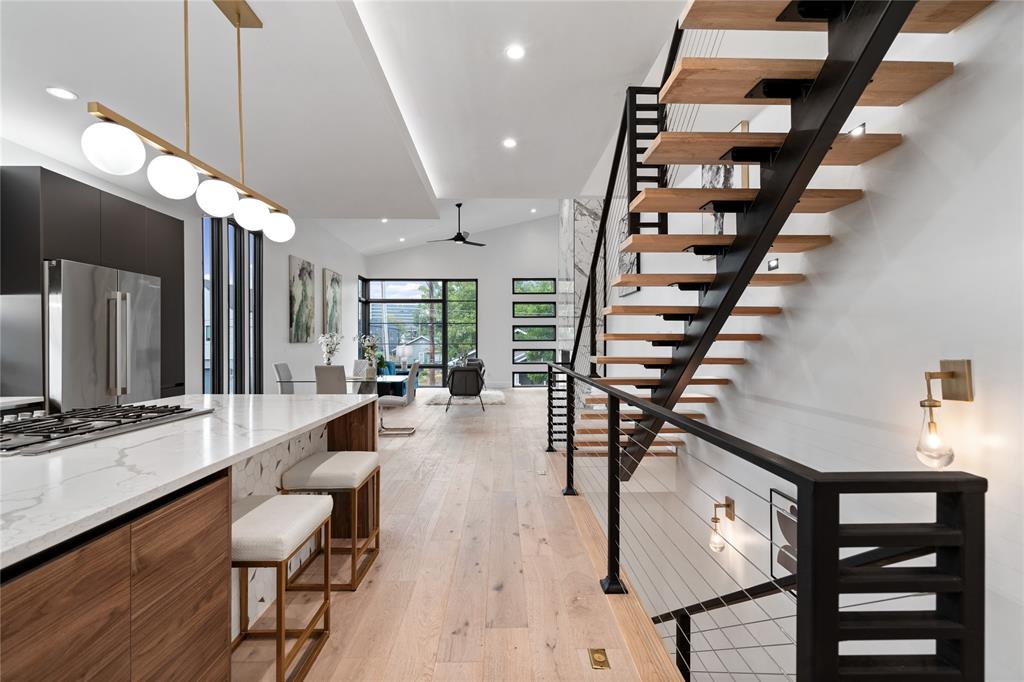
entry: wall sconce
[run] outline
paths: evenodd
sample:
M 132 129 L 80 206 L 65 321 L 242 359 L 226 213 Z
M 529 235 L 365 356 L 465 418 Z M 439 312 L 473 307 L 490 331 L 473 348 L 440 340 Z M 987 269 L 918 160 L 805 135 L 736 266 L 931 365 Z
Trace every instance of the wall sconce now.
M 735 521 L 735 502 L 732 498 L 727 496 L 724 503 L 715 503 L 712 517 L 711 518 L 712 528 L 709 540 L 709 548 L 714 552 L 719 553 L 723 552 L 726 546 L 725 539 L 718 533 L 718 526 L 721 520 L 717 514 L 719 509 L 724 509 L 726 518 L 731 521 Z
M 919 402 L 924 411 L 922 427 L 916 449 L 917 456 L 920 461 L 931 468 L 940 469 L 949 466 L 954 458 L 954 450 L 941 439 L 935 416 L 935 409 L 941 407 L 941 401 L 933 397 L 931 382 L 936 379 L 941 380 L 942 400 L 974 401 L 971 360 L 940 360 L 940 371 L 925 372 L 927 398 Z

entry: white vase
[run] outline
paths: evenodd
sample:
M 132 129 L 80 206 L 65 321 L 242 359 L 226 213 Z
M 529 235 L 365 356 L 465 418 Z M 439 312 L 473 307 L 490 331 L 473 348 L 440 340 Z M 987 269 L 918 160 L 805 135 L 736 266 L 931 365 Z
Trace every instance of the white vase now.
M 377 376 L 377 368 L 373 365 L 369 365 L 366 371 L 366 378 L 369 379 L 375 380 Z

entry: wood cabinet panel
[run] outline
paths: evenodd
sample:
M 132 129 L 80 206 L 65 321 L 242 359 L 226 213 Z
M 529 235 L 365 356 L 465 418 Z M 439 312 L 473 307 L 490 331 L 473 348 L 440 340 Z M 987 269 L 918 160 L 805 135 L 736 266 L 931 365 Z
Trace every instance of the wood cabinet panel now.
M 100 211 L 101 246 L 100 265 L 117 269 L 146 274 L 158 274 L 149 270 L 146 263 L 147 227 L 147 209 L 143 206 L 106 192 L 101 192 Z
M 184 268 L 184 225 L 182 221 L 147 208 L 146 213 L 146 272 L 161 277 L 161 397 L 184 395 L 185 375 L 184 299 L 185 295 Z
M 0 647 L 3 651 L 0 680 L 69 680 L 92 679 L 110 682 L 130 679 L 130 601 L 129 528 L 123 527 L 4 584 L 0 590 Z
M 180 679 L 197 679 L 206 671 L 214 669 L 220 658 L 230 658 L 230 483 L 225 476 L 144 517 L 131 525 L 131 598 L 132 678 L 137 679 L 169 678 Z
M 374 402 L 340 416 L 327 423 L 328 446 L 330 450 L 369 451 L 376 451 L 378 447 L 378 402 Z
M 92 264 L 100 264 L 101 250 L 100 210 L 101 194 L 100 190 L 48 170 L 41 168 L 41 181 L 42 185 L 40 218 L 42 253 L 43 259 L 65 259 Z

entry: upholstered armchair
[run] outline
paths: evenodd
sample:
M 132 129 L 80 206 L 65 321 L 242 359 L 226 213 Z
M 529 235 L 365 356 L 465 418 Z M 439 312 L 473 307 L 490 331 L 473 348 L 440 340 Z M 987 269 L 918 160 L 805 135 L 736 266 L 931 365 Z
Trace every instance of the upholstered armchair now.
M 475 397 L 479 399 L 482 410 L 486 412 L 481 395 L 484 385 L 484 379 L 481 367 L 477 366 L 467 366 L 463 367 L 454 367 L 449 370 L 447 386 L 451 395 L 446 405 L 446 412 L 449 410 L 454 397 Z

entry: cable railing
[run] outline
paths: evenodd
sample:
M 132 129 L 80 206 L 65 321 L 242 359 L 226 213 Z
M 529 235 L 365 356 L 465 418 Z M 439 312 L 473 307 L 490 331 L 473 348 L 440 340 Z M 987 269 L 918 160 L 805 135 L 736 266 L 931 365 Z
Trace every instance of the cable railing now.
M 566 494 L 583 496 L 606 533 L 608 569 L 602 585 L 608 595 L 632 590 L 644 606 L 683 680 L 842 679 L 845 674 L 870 668 L 869 655 L 880 647 L 908 665 L 928 663 L 940 671 L 962 670 L 964 679 L 982 679 L 967 673 L 981 666 L 983 606 L 984 479 L 960 472 L 824 472 L 778 454 L 560 364 L 548 362 L 549 382 L 576 396 L 586 393 L 605 398 L 606 446 L 602 456 L 577 457 L 572 438 L 566 442 Z M 923 493 L 933 499 L 933 520 L 909 519 L 899 523 L 856 523 L 856 514 L 845 507 L 840 521 L 841 500 L 865 494 L 916 495 Z M 675 457 L 648 457 L 633 462 L 630 447 L 652 416 L 689 436 Z M 633 476 L 622 475 L 628 465 Z

